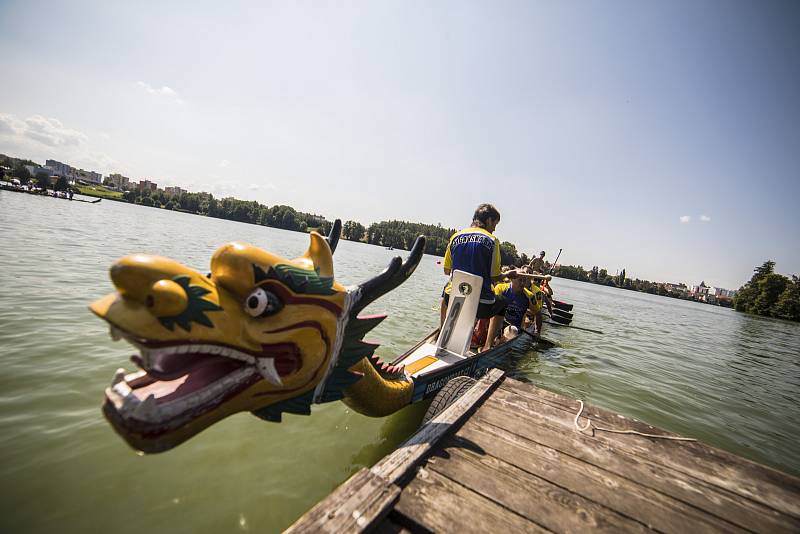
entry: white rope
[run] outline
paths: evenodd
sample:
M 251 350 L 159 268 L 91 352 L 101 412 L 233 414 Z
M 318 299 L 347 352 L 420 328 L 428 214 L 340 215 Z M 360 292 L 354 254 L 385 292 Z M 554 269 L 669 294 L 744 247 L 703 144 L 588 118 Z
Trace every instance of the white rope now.
M 592 429 L 592 436 L 595 436 L 595 431 L 600 431 L 621 434 L 630 434 L 657 439 L 664 439 L 678 441 L 696 441 L 696 438 L 691 438 L 676 436 L 670 436 L 650 434 L 632 430 L 619 430 L 595 426 L 590 419 L 586 416 L 587 422 L 582 428 L 579 423 L 579 420 L 584 409 L 584 404 L 582 400 L 578 400 L 580 406 L 574 420 L 575 428 L 582 433 L 588 429 Z

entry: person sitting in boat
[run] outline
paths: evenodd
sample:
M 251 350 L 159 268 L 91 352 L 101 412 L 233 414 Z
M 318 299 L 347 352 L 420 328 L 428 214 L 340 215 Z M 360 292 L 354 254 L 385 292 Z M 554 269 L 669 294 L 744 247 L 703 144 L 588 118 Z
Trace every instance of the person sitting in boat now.
M 544 289 L 541 285 L 537 286 L 534 282 L 532 285 L 532 290 L 538 289 L 542 297 L 543 305 L 540 305 L 534 318 L 537 333 L 541 331 L 542 319 L 542 311 L 543 307 L 547 307 L 550 319 L 553 315 L 553 306 L 552 299 L 548 293 Z M 545 279 L 544 283 L 546 283 Z
M 545 278 L 546 279 L 542 279 L 541 283 L 539 285 L 540 289 L 546 293 L 546 295 L 552 298 L 553 292 L 552 288 L 549 285 L 549 281 Z
M 545 251 L 541 251 L 539 257 L 531 259 L 528 265 L 528 267 L 533 270 L 530 272 L 537 273 L 544 273 L 545 267 L 545 263 L 544 259 L 545 255 Z
M 453 234 L 446 249 L 443 265 L 444 273 L 449 276 L 455 269 L 483 277 L 483 281 L 477 315 L 478 319 L 490 318 L 489 333 L 483 348 L 487 350 L 493 346 L 495 337 L 499 334 L 507 303 L 502 295 L 498 296 L 492 291 L 492 282 L 501 280 L 505 276 L 512 278 L 516 277 L 516 271 L 501 273 L 499 240 L 492 234 L 500 220 L 500 213 L 492 204 L 480 204 L 474 213 L 472 225 Z M 447 308 L 452 284 L 449 280 L 442 293 L 441 312 L 441 323 L 443 324 L 447 314 Z
M 520 276 L 494 286 L 495 295 L 501 296 L 506 300 L 507 304 L 504 320 L 508 324 L 503 333 L 503 339 L 507 340 L 517 336 L 525 325 L 525 319 L 527 312 L 535 317 L 542 308 L 543 300 L 542 291 L 533 284 L 533 291 L 525 287 L 525 281 Z M 535 329 L 535 333 L 539 332 L 540 322 Z

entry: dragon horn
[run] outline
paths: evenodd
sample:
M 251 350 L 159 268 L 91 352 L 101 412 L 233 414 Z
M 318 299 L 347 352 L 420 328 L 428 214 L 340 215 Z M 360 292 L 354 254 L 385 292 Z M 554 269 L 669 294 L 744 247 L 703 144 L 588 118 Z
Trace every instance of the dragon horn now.
M 333 223 L 328 236 L 326 238 L 332 254 L 334 253 L 338 244 L 341 233 L 342 228 L 342 224 L 341 219 L 336 219 Z
M 351 310 L 351 314 L 355 315 L 372 302 L 401 284 L 413 273 L 420 261 L 424 252 L 426 240 L 425 236 L 421 235 L 416 238 L 409 255 L 404 263 L 399 256 L 392 259 L 389 265 L 382 273 L 358 286 L 360 297 Z

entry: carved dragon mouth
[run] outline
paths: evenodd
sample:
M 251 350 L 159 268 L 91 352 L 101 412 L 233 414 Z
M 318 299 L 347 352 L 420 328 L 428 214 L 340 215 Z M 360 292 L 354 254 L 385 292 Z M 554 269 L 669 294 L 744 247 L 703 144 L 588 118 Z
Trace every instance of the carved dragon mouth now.
M 301 359 L 299 350 L 294 344 L 263 345 L 260 353 L 245 351 L 221 344 L 197 342 L 151 342 L 137 337 L 111 324 L 110 333 L 113 339 L 124 339 L 140 350 L 130 359 L 142 370 L 127 374 L 124 369 L 118 369 L 110 386 L 106 390 L 105 414 L 118 429 L 137 433 L 149 437 L 155 437 L 175 429 L 211 411 L 262 379 L 279 388 L 283 385 L 281 377 L 300 369 Z

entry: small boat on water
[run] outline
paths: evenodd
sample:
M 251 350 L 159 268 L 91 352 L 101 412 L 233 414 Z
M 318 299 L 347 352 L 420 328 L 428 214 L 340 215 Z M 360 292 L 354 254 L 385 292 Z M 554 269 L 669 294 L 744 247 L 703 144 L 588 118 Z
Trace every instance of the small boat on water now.
M 375 354 L 376 344 L 365 341 L 364 336 L 385 319 L 386 315 L 360 315 L 367 305 L 399 286 L 412 275 L 424 254 L 425 236 L 418 237 L 405 261 L 396 256 L 383 272 L 359 285 L 345 287 L 334 280 L 333 258 L 342 224 L 337 219 L 327 239 L 312 231 L 308 251 L 292 261 L 243 242 L 224 244 L 213 255 L 208 276 L 167 258 L 137 254 L 115 261 L 110 274 L 116 291 L 93 303 L 89 309 L 109 323 L 111 338 L 127 340 L 140 352 L 131 359 L 140 370 L 132 372 L 118 369 L 105 392 L 103 412 L 113 427 L 133 448 L 149 453 L 169 450 L 229 415 L 246 410 L 263 420 L 279 422 L 284 414 L 310 415 L 312 405 L 340 400 L 361 414 L 378 417 L 389 415 L 413 403 L 431 398 L 453 378 L 465 376 L 476 378 L 501 361 L 513 348 L 536 339 L 525 332 L 480 354 L 469 349 L 483 279 L 456 270 L 447 316 L 442 329 L 432 332 L 399 357 L 387 363 Z
M 488 370 L 499 365 L 508 355 L 513 350 L 521 348 L 526 345 L 541 343 L 543 347 L 552 347 L 554 343 L 545 339 L 540 338 L 529 331 L 524 332 L 511 339 L 499 343 L 485 353 L 471 350 L 462 355 L 442 350 L 437 345 L 441 330 L 437 329 L 423 339 L 405 353 L 393 361 L 388 367 L 400 367 L 414 381 L 414 386 L 411 403 L 417 402 L 434 397 L 451 379 L 460 376 L 468 376 L 472 378 L 479 378 Z

